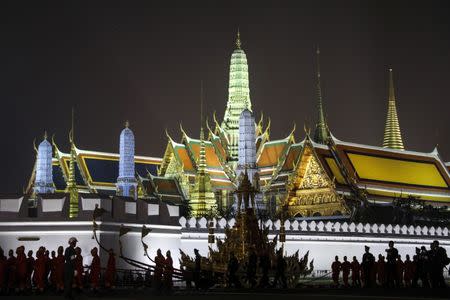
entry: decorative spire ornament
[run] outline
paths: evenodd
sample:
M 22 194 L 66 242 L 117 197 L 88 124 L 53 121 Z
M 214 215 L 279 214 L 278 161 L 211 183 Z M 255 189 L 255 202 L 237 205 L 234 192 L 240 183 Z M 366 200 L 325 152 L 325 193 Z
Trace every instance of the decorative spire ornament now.
M 322 98 L 321 84 L 320 63 L 320 50 L 317 46 L 316 56 L 317 54 L 317 78 L 316 87 L 317 91 L 318 111 L 318 119 L 316 125 L 314 136 L 314 141 L 321 144 L 326 144 L 328 138 L 328 134 L 326 121 L 323 107 Z
M 394 85 L 393 76 L 393 70 L 389 68 L 389 86 L 388 109 L 387 116 L 384 134 L 383 145 L 384 148 L 390 148 L 395 149 L 404 150 L 404 147 L 398 118 L 396 106 L 396 102 Z
M 233 51 L 230 62 L 229 82 L 228 93 L 228 100 L 221 127 L 228 142 L 227 147 L 227 159 L 228 165 L 234 169 L 237 165 L 238 157 L 239 125 L 240 114 L 246 109 L 252 111 L 250 96 L 249 81 L 247 58 L 242 46 L 240 36 L 240 32 L 238 29 L 236 41 L 236 49 Z

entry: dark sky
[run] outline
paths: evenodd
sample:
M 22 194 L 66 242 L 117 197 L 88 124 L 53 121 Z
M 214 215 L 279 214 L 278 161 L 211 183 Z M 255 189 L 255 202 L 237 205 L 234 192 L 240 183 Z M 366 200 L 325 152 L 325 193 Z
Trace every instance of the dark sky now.
M 0 192 L 20 192 L 30 176 L 34 160 L 33 139 L 42 137 L 44 130 L 54 135 L 61 149 L 67 151 L 71 107 L 75 105 L 77 146 L 82 149 L 117 152 L 120 132 L 126 119 L 130 121 L 136 137 L 136 154 L 162 156 L 166 144 L 165 127 L 178 140 L 180 136 L 179 125 L 180 121 L 191 136 L 199 136 L 199 81 L 203 78 L 207 112 L 210 116 L 215 109 L 222 120 L 227 98 L 229 58 L 234 48 L 235 35 L 238 25 L 249 63 L 251 98 L 257 117 L 261 111 L 272 119 L 272 139 L 283 138 L 290 132 L 293 122 L 297 122 L 296 140 L 303 139 L 303 123 L 312 127 L 316 118 L 314 79 L 315 45 L 320 44 L 324 103 L 330 128 L 336 137 L 342 140 L 373 145 L 381 145 L 387 108 L 387 68 L 394 68 L 398 112 L 406 149 L 431 152 L 437 143 L 443 160 L 450 160 L 449 84 L 450 74 L 450 20 L 445 1 L 423 1 L 415 6 L 409 1 L 329 1 L 295 1 L 302 4 L 278 5 L 279 1 L 245 4 L 233 1 L 179 1 L 142 1 L 142 6 L 123 1 L 123 6 L 91 6 L 94 1 L 56 1 L 45 5 L 46 1 L 0 1 L 0 85 L 2 142 L 1 153 Z

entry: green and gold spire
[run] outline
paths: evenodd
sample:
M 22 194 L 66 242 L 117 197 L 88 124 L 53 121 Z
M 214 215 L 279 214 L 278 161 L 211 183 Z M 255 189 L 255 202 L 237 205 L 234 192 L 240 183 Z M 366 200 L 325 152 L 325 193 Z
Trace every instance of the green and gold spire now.
M 69 140 L 71 145 L 70 156 L 69 169 L 68 180 L 66 190 L 66 192 L 70 194 L 69 199 L 69 218 L 76 218 L 78 215 L 78 191 L 76 182 L 75 171 L 75 167 L 76 155 L 74 137 L 74 110 L 72 107 L 72 123 L 71 130 L 69 134 Z
M 396 103 L 394 86 L 392 69 L 389 69 L 389 91 L 388 110 L 385 129 L 384 133 L 383 146 L 384 148 L 388 148 L 404 150 L 404 147 L 401 134 L 398 118 L 396 107 Z
M 317 91 L 318 111 L 318 119 L 316 125 L 314 136 L 314 140 L 316 143 L 325 144 L 329 136 L 324 112 L 323 108 L 322 97 L 321 85 L 320 62 L 320 50 L 318 46 L 316 53 L 317 55 L 317 78 L 316 87 Z
M 206 172 L 206 152 L 204 132 L 203 125 L 203 86 L 201 82 L 201 95 L 200 99 L 201 104 L 200 111 L 200 144 L 199 155 L 197 163 L 197 173 L 195 178 L 195 182 L 190 192 L 190 203 L 192 207 L 192 211 L 193 215 L 198 217 L 202 216 L 206 216 L 216 203 L 215 195 L 212 189 L 210 174 Z
M 245 53 L 242 49 L 241 39 L 239 30 L 238 29 L 236 40 L 236 47 L 232 54 L 230 64 L 228 99 L 223 121 L 221 127 L 227 136 L 228 142 L 229 163 L 234 166 L 237 165 L 238 155 L 239 125 L 239 119 L 240 115 L 244 109 L 252 110 L 251 106 L 247 58 Z

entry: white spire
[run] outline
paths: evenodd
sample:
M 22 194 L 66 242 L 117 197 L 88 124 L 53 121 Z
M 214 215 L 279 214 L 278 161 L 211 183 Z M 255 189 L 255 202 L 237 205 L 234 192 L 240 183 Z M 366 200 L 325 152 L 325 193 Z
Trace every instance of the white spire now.
M 117 180 L 117 191 L 118 195 L 119 195 L 137 198 L 137 182 L 135 176 L 135 164 L 134 160 L 135 146 L 135 140 L 134 135 L 132 131 L 129 127 L 129 123 L 130 122 L 126 121 L 125 126 L 120 135 L 120 142 L 119 151 L 120 155 L 119 162 L 119 176 Z
M 38 194 L 53 193 L 55 189 L 54 187 L 52 171 L 52 148 L 51 144 L 47 141 L 47 133 L 45 133 L 43 141 L 39 145 L 37 154 L 36 173 L 34 188 L 34 192 Z

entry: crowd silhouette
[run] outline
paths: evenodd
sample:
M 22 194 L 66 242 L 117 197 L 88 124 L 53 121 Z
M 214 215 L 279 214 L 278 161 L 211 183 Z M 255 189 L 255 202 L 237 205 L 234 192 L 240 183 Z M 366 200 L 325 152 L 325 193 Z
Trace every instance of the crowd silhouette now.
M 91 249 L 92 262 L 88 265 L 83 265 L 83 254 L 80 247 L 76 247 L 77 239 L 73 237 L 69 239 L 69 246 L 65 249 L 60 245 L 56 251 L 50 251 L 41 245 L 34 256 L 33 250 L 29 250 L 25 256 L 25 246 L 18 247 L 15 252 L 11 249 L 5 257 L 4 249 L 0 248 L 0 293 L 5 294 L 17 293 L 23 294 L 33 290 L 38 293 L 51 290 L 64 294 L 66 298 L 72 298 L 72 290 L 80 290 L 88 288 L 97 293 L 102 281 L 104 289 L 113 289 L 117 282 L 116 255 L 110 248 L 106 268 L 102 269 L 97 246 Z M 416 249 L 416 254 L 411 258 L 408 254 L 403 261 L 394 245 L 394 241 L 390 241 L 385 255 L 379 254 L 377 260 L 367 245 L 360 263 L 355 255 L 351 261 L 344 255 L 342 262 L 337 255 L 331 266 L 332 281 L 335 287 L 374 287 L 378 286 L 395 288 L 406 287 L 422 287 L 445 288 L 444 270 L 450 261 L 445 249 L 435 240 L 427 250 L 425 246 Z M 231 288 L 241 288 L 245 286 L 251 288 L 287 288 L 286 271 L 287 264 L 281 249 L 277 251 L 275 261 L 271 261 L 268 251 L 257 253 L 254 247 L 250 247 L 245 261 L 239 262 L 234 252 L 230 253 L 225 277 L 226 287 Z M 159 248 L 154 260 L 154 270 L 149 269 L 134 278 L 131 272 L 125 273 L 123 279 L 138 283 L 150 282 L 159 291 L 172 291 L 174 270 L 171 252 L 167 251 L 165 257 Z M 201 289 L 206 274 L 202 268 L 202 257 L 197 249 L 194 249 L 194 268 L 190 275 L 185 278 L 187 287 L 191 287 L 191 278 L 197 289 Z M 268 273 L 274 263 L 274 271 L 271 282 Z M 188 270 L 182 270 L 186 276 Z
M 411 261 L 410 255 L 406 255 L 404 261 L 394 246 L 394 242 L 390 241 L 386 250 L 386 256 L 379 254 L 377 261 L 370 251 L 370 247 L 365 246 L 365 253 L 363 254 L 361 264 L 354 255 L 351 264 L 344 255 L 342 263 L 337 255 L 331 266 L 332 280 L 335 287 L 341 286 L 350 287 L 349 278 L 351 272 L 351 286 L 356 287 L 373 287 L 377 286 L 393 288 L 406 287 L 442 288 L 446 287 L 444 275 L 444 270 L 450 261 L 445 249 L 439 245 L 438 241 L 431 242 L 429 250 L 424 245 L 420 248 L 416 248 L 416 252 Z M 339 277 L 342 272 L 342 285 Z

